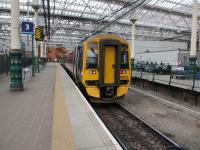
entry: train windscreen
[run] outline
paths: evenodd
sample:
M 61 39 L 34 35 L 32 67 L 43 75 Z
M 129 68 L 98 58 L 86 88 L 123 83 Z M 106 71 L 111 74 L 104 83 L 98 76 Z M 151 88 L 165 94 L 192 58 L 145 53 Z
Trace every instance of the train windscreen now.
M 98 43 L 89 43 L 87 52 L 87 56 L 86 60 L 87 58 L 86 64 L 87 68 L 97 68 L 98 66 Z

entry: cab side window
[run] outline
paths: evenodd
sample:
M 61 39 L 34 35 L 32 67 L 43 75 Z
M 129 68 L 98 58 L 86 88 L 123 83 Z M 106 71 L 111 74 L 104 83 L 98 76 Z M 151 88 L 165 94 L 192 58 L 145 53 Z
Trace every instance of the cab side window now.
M 129 62 L 128 59 L 129 61 L 128 56 L 129 58 L 128 53 L 128 46 L 126 45 L 122 45 L 121 56 L 121 61 L 120 68 L 123 69 L 128 69 L 129 67 Z
M 80 46 L 78 48 L 78 70 L 81 71 L 82 70 L 83 60 L 83 48 L 84 47 Z

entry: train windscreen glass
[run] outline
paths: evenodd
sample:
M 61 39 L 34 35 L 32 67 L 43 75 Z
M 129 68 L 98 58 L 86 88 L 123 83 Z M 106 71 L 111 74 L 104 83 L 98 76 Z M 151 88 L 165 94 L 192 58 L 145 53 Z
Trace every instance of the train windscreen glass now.
M 129 67 L 128 54 L 128 46 L 126 45 L 122 45 L 121 56 L 121 61 L 120 68 L 123 69 L 128 69 Z
M 86 64 L 87 68 L 97 68 L 98 66 L 98 44 L 96 43 L 89 43 L 87 52 L 87 56 L 86 60 L 87 58 Z

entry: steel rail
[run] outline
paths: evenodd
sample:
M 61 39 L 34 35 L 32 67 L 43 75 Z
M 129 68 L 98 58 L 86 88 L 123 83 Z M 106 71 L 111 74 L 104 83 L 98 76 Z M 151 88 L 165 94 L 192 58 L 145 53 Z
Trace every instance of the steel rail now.
M 155 133 L 156 137 L 157 136 L 162 138 L 159 138 L 159 139 L 167 144 L 166 142 L 170 143 L 170 146 L 166 148 L 168 149 L 166 150 L 184 150 L 184 149 L 172 140 L 156 129 L 147 123 L 142 119 L 137 116 L 131 112 L 129 110 L 119 103 L 113 103 L 113 105 L 118 105 L 118 107 L 122 108 L 122 110 L 126 113 L 132 118 L 137 120 L 143 124 L 154 133 Z M 107 126 L 109 125 L 104 124 L 111 133 L 113 136 L 117 141 L 121 147 L 125 150 L 127 150 L 126 146 L 124 144 L 120 139 L 114 132 L 111 127 Z M 98 114 L 95 107 L 97 107 L 95 103 L 91 103 L 90 98 L 84 94 L 85 97 L 93 108 L 101 120 L 103 122 L 104 122 Z M 63 65 L 62 65 L 66 72 L 69 74 L 73 81 L 74 81 L 74 79 L 71 75 L 68 69 Z M 75 83 L 77 84 L 76 81 Z M 78 87 L 80 88 L 79 85 Z M 83 92 L 81 89 L 80 90 Z
M 156 129 L 147 123 L 142 119 L 137 116 L 131 112 L 129 110 L 119 103 L 115 103 L 120 107 L 122 108 L 131 116 L 132 116 L 141 122 L 146 126 L 153 131 L 159 136 L 163 138 L 163 140 L 165 140 L 172 144 L 173 146 L 174 144 L 174 147 L 172 146 L 168 148 L 169 150 L 172 149 L 179 150 L 183 150 L 183 148 L 172 140 Z
M 64 69 L 66 72 L 74 82 L 83 94 L 86 99 L 93 108 L 95 112 L 96 112 L 93 106 L 92 105 L 91 101 L 90 101 L 88 96 L 87 95 L 83 90 L 78 84 L 79 83 L 75 82 L 75 80 L 72 75 L 68 68 L 62 64 L 61 65 Z M 106 127 L 110 132 L 122 148 L 123 150 L 127 150 L 127 149 L 123 143 L 122 141 L 121 143 L 121 141 L 113 131 L 105 124 L 104 124 Z M 99 118 L 103 123 L 103 121 L 99 116 Z

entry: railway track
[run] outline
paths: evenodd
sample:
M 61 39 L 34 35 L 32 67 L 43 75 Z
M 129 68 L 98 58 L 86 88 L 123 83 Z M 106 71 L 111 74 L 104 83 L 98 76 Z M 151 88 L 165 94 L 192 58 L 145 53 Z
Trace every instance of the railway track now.
M 130 112 L 124 107 L 118 103 L 104 104 L 102 104 L 90 103 L 96 112 L 107 127 L 119 143 L 124 150 L 183 150 L 180 146 L 155 129 L 136 116 Z M 90 101 L 89 98 L 83 89 L 80 89 L 86 98 Z M 71 77 L 73 79 L 69 71 L 64 67 L 66 71 Z
M 107 127 L 112 133 L 118 141 L 123 148 L 123 149 L 130 150 L 183 150 L 180 146 L 155 129 L 136 116 L 134 115 L 121 105 L 117 103 L 112 103 L 114 104 L 92 104 L 92 105 L 94 109 Z

